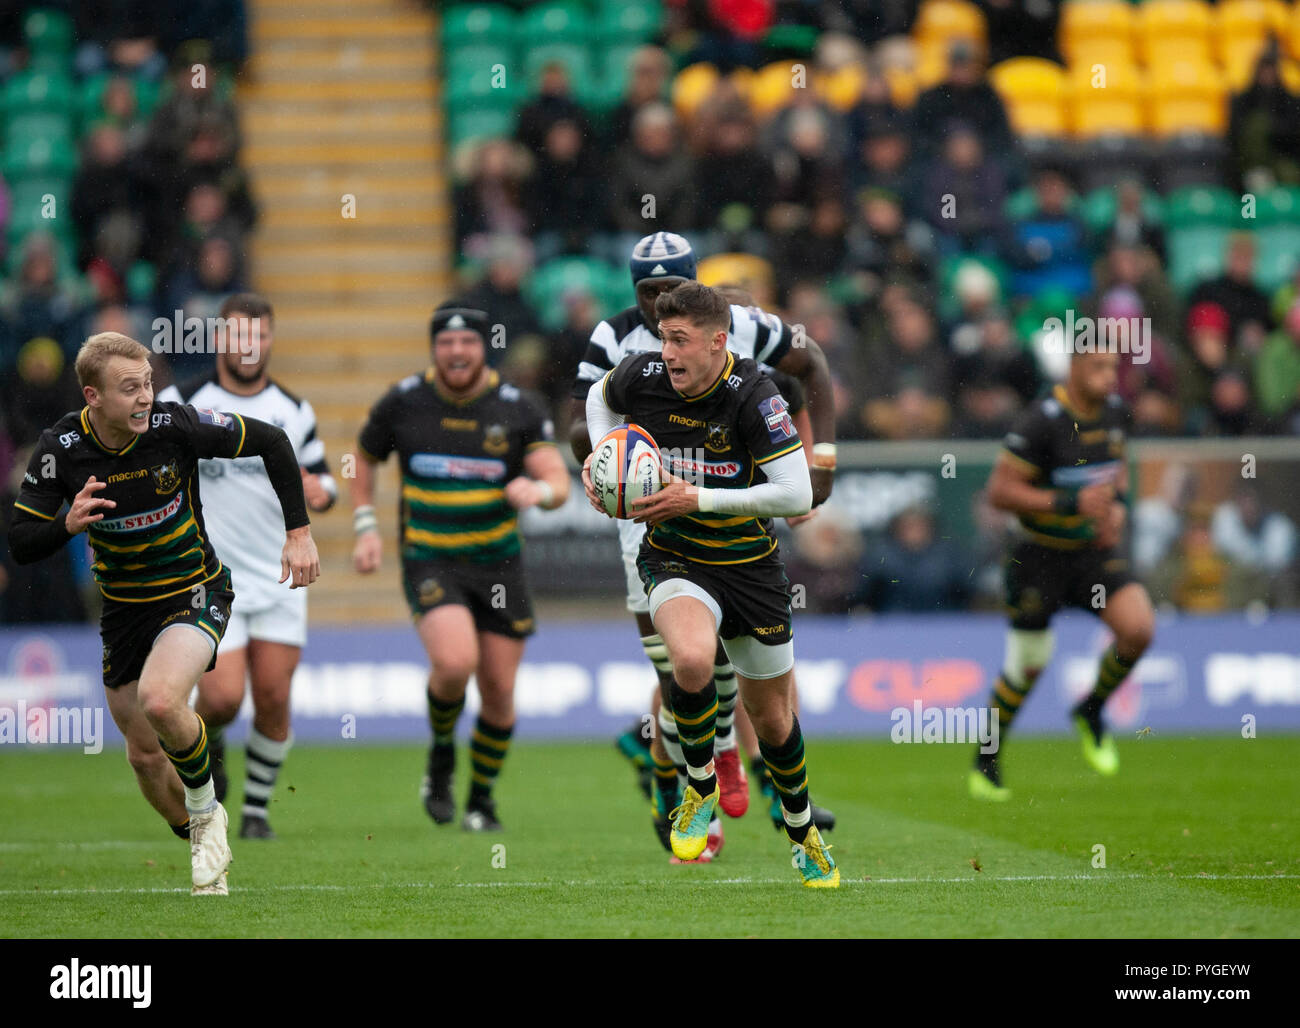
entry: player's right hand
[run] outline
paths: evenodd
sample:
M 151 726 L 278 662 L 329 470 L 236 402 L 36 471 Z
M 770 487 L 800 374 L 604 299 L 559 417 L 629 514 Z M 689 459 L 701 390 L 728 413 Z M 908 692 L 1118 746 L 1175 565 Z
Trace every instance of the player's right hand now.
M 81 490 L 74 498 L 65 522 L 66 531 L 71 535 L 79 534 L 90 524 L 101 520 L 104 516 L 102 512 L 94 513 L 99 507 L 116 508 L 115 501 L 93 495 L 106 487 L 108 483 L 95 480 L 95 476 L 91 475 Z
M 594 454 L 588 454 L 583 464 L 581 478 L 587 499 L 594 509 L 608 517 L 609 515 L 596 492 L 590 476 L 590 465 Z
M 380 534 L 376 531 L 366 531 L 357 537 L 355 543 L 352 557 L 355 570 L 364 574 L 371 573 L 379 569 L 381 561 L 382 542 Z
M 1089 518 L 1103 518 L 1107 516 L 1116 495 L 1114 483 L 1109 481 L 1094 484 L 1080 489 L 1077 495 L 1077 509 L 1079 514 Z

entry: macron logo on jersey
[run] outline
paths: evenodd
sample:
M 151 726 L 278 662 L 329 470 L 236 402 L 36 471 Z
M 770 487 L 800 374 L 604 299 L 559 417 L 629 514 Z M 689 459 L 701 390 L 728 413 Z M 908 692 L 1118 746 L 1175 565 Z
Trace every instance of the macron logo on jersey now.
M 202 407 L 196 407 L 195 409 L 201 422 L 228 429 L 233 428 L 234 420 L 231 416 L 226 415 L 210 408 Z
M 497 460 L 425 453 L 413 454 L 410 461 L 411 471 L 418 476 L 428 478 L 442 478 L 497 481 L 505 478 L 506 466 L 504 461 Z
M 772 441 L 778 442 L 790 439 L 795 435 L 795 428 L 784 399 L 777 394 L 764 400 L 760 404 L 760 411 L 764 416 Z
M 105 520 L 91 526 L 95 531 L 112 532 L 132 532 L 153 527 L 172 517 L 181 507 L 183 493 L 178 493 L 168 504 L 154 510 L 139 514 L 111 520 Z

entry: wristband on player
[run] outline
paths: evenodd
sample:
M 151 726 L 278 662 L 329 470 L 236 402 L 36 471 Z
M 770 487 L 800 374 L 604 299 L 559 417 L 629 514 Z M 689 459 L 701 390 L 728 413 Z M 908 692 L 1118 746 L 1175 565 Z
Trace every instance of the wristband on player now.
M 1055 491 L 1053 501 L 1053 513 L 1069 516 L 1078 514 L 1078 495 L 1077 490 L 1067 489 L 1060 489 Z
M 836 443 L 814 443 L 812 466 L 823 467 L 832 469 L 836 468 Z
M 353 524 L 354 534 L 358 536 L 370 531 L 378 531 L 378 524 L 374 507 L 370 505 L 364 505 L 355 509 L 353 515 Z
M 549 508 L 554 500 L 555 496 L 553 487 L 547 482 L 543 480 L 532 480 L 539 491 L 538 505 L 544 508 Z

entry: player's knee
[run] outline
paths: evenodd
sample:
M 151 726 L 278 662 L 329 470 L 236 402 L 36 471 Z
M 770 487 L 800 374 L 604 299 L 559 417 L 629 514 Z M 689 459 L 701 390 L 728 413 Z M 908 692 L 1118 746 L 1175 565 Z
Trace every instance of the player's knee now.
M 127 756 L 128 762 L 137 776 L 150 779 L 164 773 L 169 761 L 160 746 L 146 747 L 128 741 L 127 748 Z
M 454 652 L 439 655 L 433 663 L 433 676 L 442 683 L 452 684 L 465 682 L 476 670 L 476 655 L 468 652 Z
M 166 724 L 175 713 L 178 705 L 166 689 L 158 688 L 147 688 L 143 680 L 139 687 L 138 695 L 140 708 L 145 717 L 155 729 Z
M 219 697 L 205 697 L 204 704 L 205 711 L 204 718 L 206 723 L 211 727 L 224 726 L 234 721 L 238 715 L 243 696 L 237 697 L 217 696 Z
M 673 673 L 680 687 L 692 692 L 705 688 L 712 679 L 714 673 L 713 652 L 709 651 L 699 654 L 692 653 L 673 657 Z

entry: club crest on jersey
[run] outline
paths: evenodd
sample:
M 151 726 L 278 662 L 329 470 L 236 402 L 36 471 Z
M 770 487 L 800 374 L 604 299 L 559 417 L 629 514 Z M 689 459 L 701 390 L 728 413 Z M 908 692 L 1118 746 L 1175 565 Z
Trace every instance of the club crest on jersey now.
M 175 491 L 179 484 L 179 468 L 177 462 L 174 460 L 165 464 L 149 469 L 155 484 L 155 490 L 158 495 L 167 495 Z
M 719 453 L 728 451 L 731 443 L 730 434 L 730 426 L 724 423 L 710 423 L 706 427 L 706 448 L 712 452 Z
M 795 428 L 784 399 L 777 394 L 764 400 L 760 404 L 760 411 L 764 416 L 772 441 L 778 442 L 790 439 L 795 436 Z
M 445 591 L 436 579 L 428 578 L 420 582 L 417 587 L 417 594 L 420 604 L 430 605 L 438 602 L 444 597 Z
M 202 407 L 194 407 L 201 422 L 228 429 L 233 427 L 234 423 L 234 419 L 230 416 L 222 413 L 210 408 Z
M 496 424 L 485 427 L 483 447 L 485 451 L 494 456 L 503 456 L 509 448 L 509 442 L 507 438 L 504 426 Z

